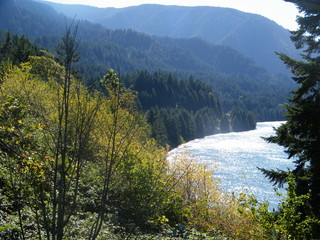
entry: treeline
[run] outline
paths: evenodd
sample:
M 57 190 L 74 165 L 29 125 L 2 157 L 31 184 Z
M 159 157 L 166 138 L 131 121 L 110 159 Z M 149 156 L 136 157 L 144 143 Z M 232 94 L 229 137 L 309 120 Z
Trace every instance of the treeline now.
M 152 136 L 162 145 L 168 144 L 173 148 L 184 142 L 216 133 L 235 131 L 242 131 L 254 129 L 256 125 L 255 117 L 253 113 L 240 108 L 233 108 L 228 114 L 224 114 L 221 108 L 220 101 L 210 85 L 206 84 L 199 80 L 194 80 L 192 76 L 187 80 L 179 79 L 170 73 L 158 72 L 151 73 L 147 71 L 140 71 L 136 73 L 128 74 L 124 76 L 127 86 L 138 92 L 138 101 L 143 111 L 147 112 L 147 117 L 148 121 L 152 127 Z
M 123 75 L 127 85 L 139 93 L 139 100 L 143 110 L 147 110 L 155 106 L 167 108 L 181 107 L 191 111 L 195 111 L 198 109 L 205 107 L 211 107 L 216 113 L 216 117 L 220 118 L 222 114 L 221 106 L 216 93 L 214 93 L 212 87 L 199 80 L 194 80 L 193 76 L 186 80 L 184 79 L 179 79 L 171 73 L 157 72 L 139 71 L 139 72 Z

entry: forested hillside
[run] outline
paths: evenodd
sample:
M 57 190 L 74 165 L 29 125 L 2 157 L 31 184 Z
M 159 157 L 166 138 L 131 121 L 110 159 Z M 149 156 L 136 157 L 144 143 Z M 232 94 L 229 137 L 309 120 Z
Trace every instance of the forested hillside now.
M 153 37 L 130 30 L 109 30 L 97 24 L 93 24 L 85 21 L 80 21 L 78 31 L 80 41 L 79 50 L 82 57 L 77 67 L 84 76 L 84 81 L 89 85 L 96 85 L 108 68 L 113 68 L 122 74 L 129 72 L 136 72 L 140 70 L 172 72 L 173 76 L 188 80 L 192 76 L 196 79 L 200 79 L 213 87 L 214 93 L 218 95 L 223 113 L 228 113 L 234 108 L 240 108 L 254 113 L 257 120 L 278 120 L 282 118 L 283 109 L 282 105 L 286 100 L 289 93 L 293 88 L 293 83 L 287 76 L 273 76 L 262 67 L 256 65 L 254 61 L 247 58 L 230 48 L 218 46 L 211 44 L 199 39 L 174 39 Z M 52 51 L 57 44 L 66 24 L 72 21 L 57 13 L 47 5 L 27 0 L 6 0 L 1 2 L 0 25 L 2 29 L 26 35 L 32 38 L 37 45 Z
M 220 101 L 210 85 L 203 83 L 202 81 L 191 78 L 187 80 L 178 79 L 170 74 L 159 72 L 152 73 L 145 71 L 141 71 L 137 73 L 125 75 L 126 84 L 138 92 L 139 103 L 142 109 L 147 112 L 148 121 L 151 125 L 152 129 L 152 136 L 162 145 L 169 144 L 174 147 L 186 141 L 212 134 L 217 133 L 233 131 L 242 131 L 248 129 L 254 129 L 256 125 L 256 120 L 253 113 L 238 107 L 232 108 L 229 114 L 224 114 L 221 108 Z
M 101 24 L 110 29 L 131 29 L 152 35 L 159 36 L 177 38 L 200 38 L 210 43 L 232 47 L 242 54 L 251 58 L 257 63 L 273 73 L 288 72 L 285 67 L 279 59 L 274 53 L 280 51 L 294 57 L 299 57 L 295 48 L 290 39 L 290 32 L 267 18 L 254 14 L 245 13 L 233 9 L 214 7 L 193 7 L 173 6 L 151 5 L 145 5 L 123 8 L 99 8 L 77 5 L 64 5 L 52 3 L 46 3 L 52 6 L 58 11 L 72 18 L 84 19 Z

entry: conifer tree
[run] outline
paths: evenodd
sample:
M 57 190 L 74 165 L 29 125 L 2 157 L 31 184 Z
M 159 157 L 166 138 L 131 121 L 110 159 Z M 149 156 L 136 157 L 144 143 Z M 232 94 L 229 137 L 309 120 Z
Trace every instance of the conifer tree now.
M 288 156 L 295 164 L 295 168 L 289 171 L 277 170 L 268 170 L 262 169 L 265 175 L 272 181 L 281 185 L 286 181 L 288 175 L 293 174 L 296 187 L 296 195 L 301 196 L 310 194 L 303 207 L 296 208 L 303 216 L 313 216 L 318 219 L 320 218 L 320 53 L 320 34 L 319 30 L 320 22 L 320 10 L 304 3 L 308 1 L 289 1 L 296 4 L 303 15 L 299 16 L 297 20 L 300 28 L 296 31 L 292 32 L 292 39 L 298 49 L 303 49 L 303 61 L 295 60 L 283 54 L 279 54 L 280 57 L 295 76 L 293 79 L 297 82 L 298 86 L 296 90 L 292 92 L 292 96 L 289 100 L 290 104 L 285 107 L 287 111 L 286 116 L 287 122 L 276 130 L 276 136 L 269 137 L 267 140 L 284 147 Z M 320 232 L 318 228 L 314 227 L 314 236 L 319 236 Z

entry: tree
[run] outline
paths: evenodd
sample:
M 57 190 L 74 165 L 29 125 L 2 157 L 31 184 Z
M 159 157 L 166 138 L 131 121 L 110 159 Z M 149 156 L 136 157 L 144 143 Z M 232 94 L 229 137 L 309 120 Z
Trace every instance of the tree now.
M 303 57 L 304 61 L 295 60 L 283 54 L 278 54 L 283 61 L 291 70 L 294 75 L 293 79 L 297 82 L 298 88 L 292 92 L 292 96 L 289 100 L 291 104 L 286 106 L 286 112 L 285 116 L 288 121 L 276 130 L 276 135 L 268 138 L 267 141 L 272 142 L 284 147 L 288 156 L 295 164 L 295 168 L 289 171 L 277 170 L 268 170 L 262 169 L 265 175 L 272 181 L 281 185 L 286 181 L 289 174 L 293 174 L 296 186 L 295 190 L 298 197 L 310 194 L 310 198 L 306 198 L 303 206 L 296 208 L 295 214 L 299 213 L 306 217 L 309 216 L 315 216 L 315 218 L 320 219 L 320 54 L 320 34 L 319 30 L 320 18 L 320 10 L 304 3 L 309 1 L 289 1 L 296 4 L 303 15 L 299 16 L 297 20 L 300 28 L 296 31 L 292 32 L 292 39 L 298 49 L 303 49 L 304 52 Z M 320 233 L 319 227 L 314 226 L 313 231 L 314 237 L 319 237 Z
M 99 141 L 103 142 L 100 149 L 97 149 L 99 157 L 101 161 L 101 168 L 98 174 L 99 176 L 99 185 L 98 200 L 97 216 L 91 228 L 90 232 L 89 239 L 97 239 L 107 215 L 111 211 L 108 211 L 110 204 L 111 192 L 114 191 L 113 187 L 123 180 L 123 176 L 120 171 L 122 165 L 129 159 L 136 155 L 133 159 L 137 159 L 137 156 L 141 149 L 135 145 L 135 144 L 139 138 L 146 138 L 144 135 L 146 123 L 135 107 L 135 94 L 131 91 L 123 86 L 113 69 L 109 69 L 103 80 L 101 82 L 108 96 L 104 111 L 103 118 L 99 120 L 99 125 L 101 126 L 96 133 L 96 137 L 100 139 Z M 135 146 L 137 153 L 133 154 L 131 148 Z
M 60 61 L 64 67 L 65 76 L 62 82 L 62 89 L 61 98 L 58 103 L 58 116 L 59 122 L 57 127 L 57 131 L 55 159 L 53 200 L 52 223 L 51 233 L 53 238 L 62 239 L 64 235 L 64 228 L 70 218 L 71 211 L 68 211 L 67 206 L 68 205 L 66 201 L 67 197 L 68 185 L 69 187 L 68 178 L 72 181 L 68 175 L 68 170 L 70 166 L 75 164 L 76 168 L 81 166 L 76 159 L 74 163 L 71 159 L 69 160 L 69 155 L 71 139 L 69 134 L 71 129 L 70 125 L 70 93 L 71 81 L 73 70 L 73 64 L 79 60 L 79 55 L 77 52 L 77 43 L 76 41 L 77 27 L 73 30 L 72 25 L 66 28 L 66 32 L 56 50 Z M 75 172 L 79 173 L 81 169 L 75 169 Z M 73 194 L 77 195 L 77 189 Z M 75 196 L 74 200 L 76 200 Z

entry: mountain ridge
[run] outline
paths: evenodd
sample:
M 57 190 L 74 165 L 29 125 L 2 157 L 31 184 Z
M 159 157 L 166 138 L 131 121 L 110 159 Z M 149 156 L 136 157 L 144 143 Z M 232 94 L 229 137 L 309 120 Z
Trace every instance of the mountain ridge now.
M 190 69 L 196 69 L 204 71 L 229 73 L 230 69 L 224 67 L 228 65 L 223 63 L 227 62 L 230 63 L 231 59 L 222 61 L 211 57 L 215 55 L 221 55 L 221 53 L 227 53 L 234 58 L 239 59 L 244 62 L 249 66 L 257 67 L 255 63 L 239 53 L 230 47 L 218 46 L 197 38 L 188 39 L 172 39 L 160 37 L 153 37 L 143 33 L 136 32 L 132 30 L 110 30 L 98 25 L 82 21 L 80 23 L 78 35 L 84 42 L 91 41 L 107 44 L 107 43 L 119 46 L 124 51 L 129 51 L 128 55 L 139 55 L 136 50 L 148 53 L 152 53 L 156 58 L 161 59 L 163 55 L 171 55 L 176 54 L 175 58 L 177 58 L 183 62 L 183 60 L 190 62 Z M 45 4 L 37 5 L 37 1 L 16 0 L 16 8 L 6 10 L 7 15 L 11 14 L 13 21 L 8 20 L 3 18 L 0 23 L 0 27 L 4 29 L 11 29 L 16 33 L 29 35 L 35 38 L 45 35 L 58 36 L 62 35 L 65 28 L 65 24 L 73 21 L 70 19 L 64 19 L 64 16 L 53 12 L 51 8 Z M 199 46 L 204 49 L 201 51 L 207 56 L 201 56 L 200 52 L 197 51 Z M 46 17 L 42 14 L 34 13 L 31 10 L 36 8 L 37 12 L 46 13 Z M 171 60 L 166 66 L 175 66 Z M 32 23 L 30 19 L 35 18 L 37 22 Z M 237 69 L 242 71 L 248 67 Z M 47 49 L 46 43 L 42 43 Z M 194 61 L 198 57 L 198 63 Z M 18 16 L 25 14 L 22 18 Z M 133 49 L 135 49 L 135 53 L 132 53 Z M 180 55 L 185 57 L 179 58 Z
M 254 59 L 259 65 L 263 66 L 273 73 L 288 73 L 283 64 L 273 52 L 283 52 L 294 57 L 299 56 L 290 39 L 290 32 L 271 20 L 257 14 L 245 13 L 235 9 L 216 7 L 203 7 L 168 6 L 153 4 L 146 4 L 137 6 L 122 8 L 98 8 L 90 6 L 74 5 L 66 5 L 46 2 L 56 10 L 70 17 L 77 16 L 78 19 L 84 19 L 101 24 L 110 29 L 131 29 L 153 35 L 165 37 L 182 38 L 201 38 L 210 43 L 228 46 L 233 48 L 244 55 Z

